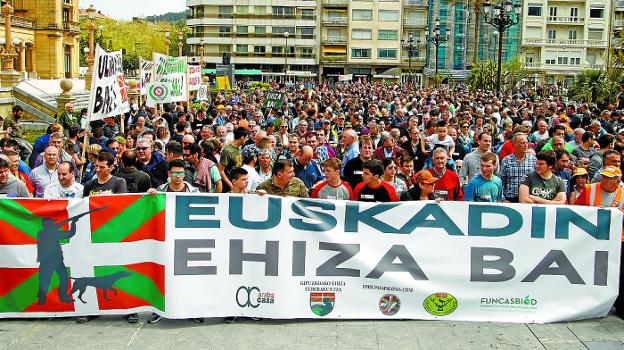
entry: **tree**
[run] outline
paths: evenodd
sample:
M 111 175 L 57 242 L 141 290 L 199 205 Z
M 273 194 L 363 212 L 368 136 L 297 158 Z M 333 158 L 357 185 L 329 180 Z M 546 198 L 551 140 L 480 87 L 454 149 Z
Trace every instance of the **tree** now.
M 475 90 L 478 89 L 493 90 L 496 82 L 496 71 L 497 64 L 493 61 L 481 61 L 472 67 L 469 77 L 467 78 L 467 82 L 471 89 Z
M 471 0 L 472 10 L 474 14 L 475 18 L 474 33 L 474 37 L 473 60 L 473 64 L 475 67 L 478 63 L 479 40 L 480 42 L 479 34 L 481 25 L 480 20 L 481 22 L 481 13 L 483 6 L 484 0 Z

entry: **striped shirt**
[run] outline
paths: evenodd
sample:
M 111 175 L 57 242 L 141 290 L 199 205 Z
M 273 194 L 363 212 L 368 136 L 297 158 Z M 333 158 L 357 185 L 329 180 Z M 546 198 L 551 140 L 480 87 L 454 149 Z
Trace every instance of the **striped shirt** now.
M 519 162 L 514 153 L 502 159 L 500 170 L 500 175 L 503 185 L 503 193 L 506 198 L 515 198 L 519 196 L 518 191 L 520 184 L 529 172 L 535 171 L 536 163 L 536 159 L 535 155 L 529 154 L 525 154 L 523 161 Z

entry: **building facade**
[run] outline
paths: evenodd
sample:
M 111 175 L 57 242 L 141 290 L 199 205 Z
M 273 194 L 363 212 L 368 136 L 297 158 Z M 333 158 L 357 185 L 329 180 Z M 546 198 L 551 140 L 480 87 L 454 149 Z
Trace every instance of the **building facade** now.
M 78 19 L 78 0 L 13 0 L 14 13 L 11 20 L 11 40 L 18 55 L 14 60 L 14 67 L 23 77 L 52 79 L 57 78 L 77 78 L 79 70 L 79 41 L 80 31 Z M 4 29 L 0 37 L 4 45 Z M 4 27 L 4 17 L 1 22 Z M 4 6 L 5 1 L 1 1 Z
M 318 1 L 285 0 L 278 2 L 266 0 L 247 1 L 233 0 L 187 0 L 187 6 L 192 10 L 186 21 L 191 31 L 186 42 L 190 46 L 191 62 L 200 62 L 200 46 L 204 47 L 204 67 L 214 68 L 221 63 L 224 53 L 231 53 L 231 63 L 235 65 L 236 69 L 251 74 L 250 79 L 267 81 L 272 80 L 312 79 L 318 77 L 319 19 Z
M 557 83 L 567 87 L 576 75 L 583 69 L 592 68 L 602 69 L 605 65 L 606 54 L 609 48 L 610 28 L 612 13 L 612 2 L 604 0 L 594 0 L 590 2 L 582 0 L 534 0 L 523 2 L 522 40 L 521 45 L 521 56 L 526 68 L 530 69 L 533 79 L 549 84 Z

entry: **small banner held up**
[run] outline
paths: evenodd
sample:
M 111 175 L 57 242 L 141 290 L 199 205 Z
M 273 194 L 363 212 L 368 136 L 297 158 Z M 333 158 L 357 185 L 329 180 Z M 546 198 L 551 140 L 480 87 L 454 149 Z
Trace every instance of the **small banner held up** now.
M 171 91 L 171 83 L 167 82 L 159 82 L 147 85 L 147 96 L 146 105 L 151 107 L 155 107 L 159 103 L 167 103 L 172 102 Z
M 199 101 L 206 101 L 210 100 L 209 88 L 208 85 L 200 85 L 198 86 L 197 99 Z
M 89 121 L 95 121 L 125 113 L 129 111 L 129 106 L 122 61 L 122 51 L 117 51 L 108 53 L 98 46 L 96 48 L 92 83 L 89 102 Z
M 279 92 L 270 92 L 268 93 L 267 93 L 266 97 L 263 102 L 262 108 L 280 108 L 282 104 L 283 94 Z
M 140 57 L 140 76 L 141 80 L 140 91 L 141 95 L 147 95 L 147 85 L 153 83 L 153 68 L 154 64 L 153 61 L 147 61 Z
M 196 91 L 202 83 L 201 71 L 201 67 L 197 65 L 188 65 L 188 79 L 189 91 Z
M 171 102 L 178 102 L 187 101 L 188 97 L 187 68 L 187 57 L 172 57 L 156 53 L 154 53 L 154 82 L 167 82 L 171 83 Z

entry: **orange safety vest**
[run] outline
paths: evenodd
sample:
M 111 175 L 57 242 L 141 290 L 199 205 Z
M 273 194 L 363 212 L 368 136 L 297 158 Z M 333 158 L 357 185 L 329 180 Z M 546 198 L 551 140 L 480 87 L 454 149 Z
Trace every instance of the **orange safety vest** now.
M 602 206 L 600 186 L 600 183 L 595 183 L 593 184 L 586 184 L 585 189 L 586 193 L 589 193 L 588 201 L 588 205 L 598 207 Z M 622 188 L 618 186 L 616 192 L 612 205 L 609 207 L 616 207 L 624 211 L 624 196 L 622 196 Z M 624 242 L 624 228 L 623 228 L 621 241 Z

